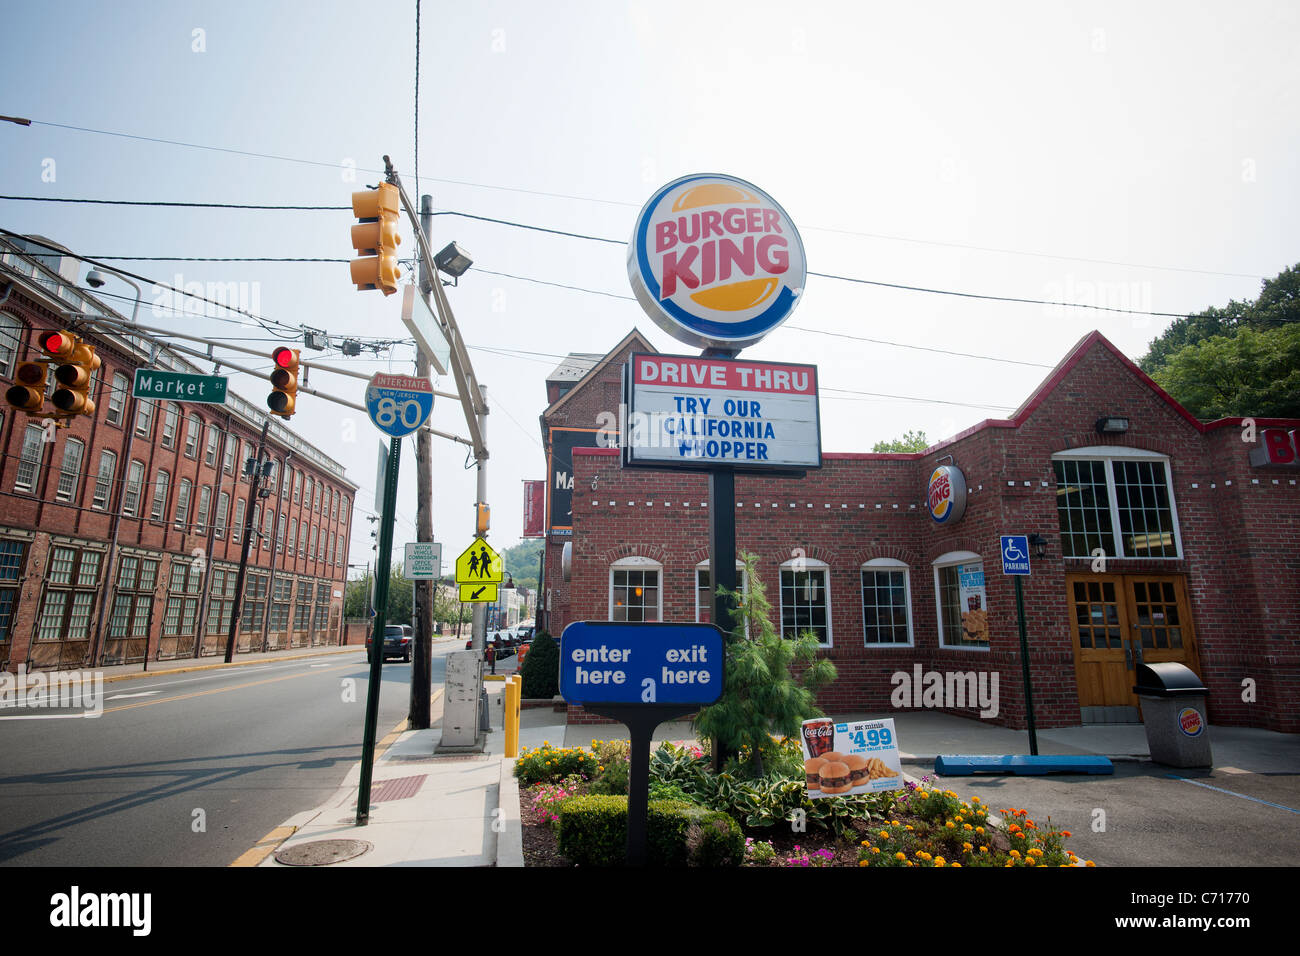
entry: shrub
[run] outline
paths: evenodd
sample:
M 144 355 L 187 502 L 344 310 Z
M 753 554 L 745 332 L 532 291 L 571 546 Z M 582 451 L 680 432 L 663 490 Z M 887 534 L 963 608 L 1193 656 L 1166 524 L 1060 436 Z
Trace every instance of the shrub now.
M 541 747 L 523 750 L 514 767 L 514 775 L 525 788 L 541 782 L 550 783 L 562 780 L 572 775 L 578 775 L 587 780 L 597 772 L 594 757 L 583 748 L 571 748 L 555 747 L 545 741 Z
M 547 632 L 543 631 L 536 635 L 521 667 L 522 697 L 527 699 L 552 698 L 558 694 L 559 649 L 555 640 Z
M 744 858 L 744 837 L 736 823 L 726 815 L 684 802 L 655 800 L 649 803 L 647 827 L 647 852 L 650 864 L 658 866 L 717 866 L 738 865 Z M 558 850 L 577 865 L 618 866 L 626 862 L 627 820 L 627 800 L 625 796 L 588 795 L 569 798 L 559 806 Z
M 591 792 L 598 794 L 627 794 L 630 769 L 628 761 L 615 758 L 611 763 L 607 764 L 592 783 Z

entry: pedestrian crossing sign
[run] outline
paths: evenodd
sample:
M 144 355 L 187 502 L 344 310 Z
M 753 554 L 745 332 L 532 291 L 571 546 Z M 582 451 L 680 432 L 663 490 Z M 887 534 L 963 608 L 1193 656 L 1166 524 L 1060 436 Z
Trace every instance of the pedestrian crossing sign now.
M 492 550 L 485 540 L 479 536 L 456 560 L 456 580 L 458 585 L 501 584 L 504 580 L 504 572 L 503 563 L 499 554 Z

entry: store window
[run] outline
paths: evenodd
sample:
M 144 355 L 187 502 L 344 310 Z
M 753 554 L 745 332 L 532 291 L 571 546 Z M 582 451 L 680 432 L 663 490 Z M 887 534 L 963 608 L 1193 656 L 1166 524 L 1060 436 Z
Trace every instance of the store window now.
M 212 583 L 209 600 L 209 609 L 206 634 L 228 634 L 233 610 L 237 572 L 234 568 L 214 568 L 212 570 Z
M 14 613 L 18 599 L 20 582 L 25 546 L 23 542 L 12 540 L 0 540 L 0 645 L 10 640 Z
M 190 560 L 179 559 L 173 561 L 170 572 L 167 603 L 164 616 L 162 633 L 164 637 L 195 636 L 201 594 L 202 572 L 200 563 Z
M 159 560 L 127 555 L 123 555 L 119 562 L 117 581 L 109 627 L 109 636 L 113 638 L 139 638 L 148 636 L 159 564 Z
M 865 646 L 912 646 L 909 570 L 906 564 L 895 559 L 877 558 L 866 562 L 861 569 L 861 576 Z
M 256 631 L 261 631 L 266 608 L 266 601 L 268 593 L 268 576 L 249 573 L 246 578 L 244 598 L 241 615 L 241 630 L 245 632 Z
M 934 561 L 936 597 L 941 647 L 982 648 L 989 648 L 989 634 L 983 560 L 977 554 L 970 552 L 949 552 Z
M 51 551 L 45 589 L 37 622 L 36 641 L 87 640 L 90 635 L 91 612 L 99 589 L 99 572 L 103 556 L 101 552 L 54 546 Z
M 829 565 L 817 559 L 799 558 L 782 564 L 780 577 L 782 636 L 788 638 L 796 638 L 807 632 L 814 634 L 820 644 L 829 646 L 831 642 L 831 625 L 829 599 Z
M 659 563 L 645 557 L 628 557 L 615 562 L 610 571 L 610 620 L 622 622 L 661 621 L 662 611 L 660 578 L 663 568 Z
M 1168 458 L 1135 449 L 1099 447 L 1070 450 L 1053 456 L 1062 556 L 1091 559 L 1098 548 L 1108 557 L 1178 558 L 1182 554 Z

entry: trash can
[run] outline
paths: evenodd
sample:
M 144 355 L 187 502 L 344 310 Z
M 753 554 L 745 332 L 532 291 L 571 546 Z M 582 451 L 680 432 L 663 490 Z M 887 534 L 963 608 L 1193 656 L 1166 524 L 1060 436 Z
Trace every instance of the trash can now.
M 1134 691 L 1142 700 L 1142 714 L 1152 761 L 1179 768 L 1212 767 L 1212 758 L 1205 704 L 1208 691 L 1191 669 L 1176 661 L 1137 665 Z

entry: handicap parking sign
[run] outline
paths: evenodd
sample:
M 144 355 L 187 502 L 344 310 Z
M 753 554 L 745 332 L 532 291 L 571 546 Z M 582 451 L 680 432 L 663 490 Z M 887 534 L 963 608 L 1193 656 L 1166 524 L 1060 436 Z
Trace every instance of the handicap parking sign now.
M 1003 574 L 1014 575 L 1030 575 L 1030 563 L 1028 551 L 1028 540 L 1026 535 L 1005 535 L 1000 538 L 1001 546 L 1002 568 Z

